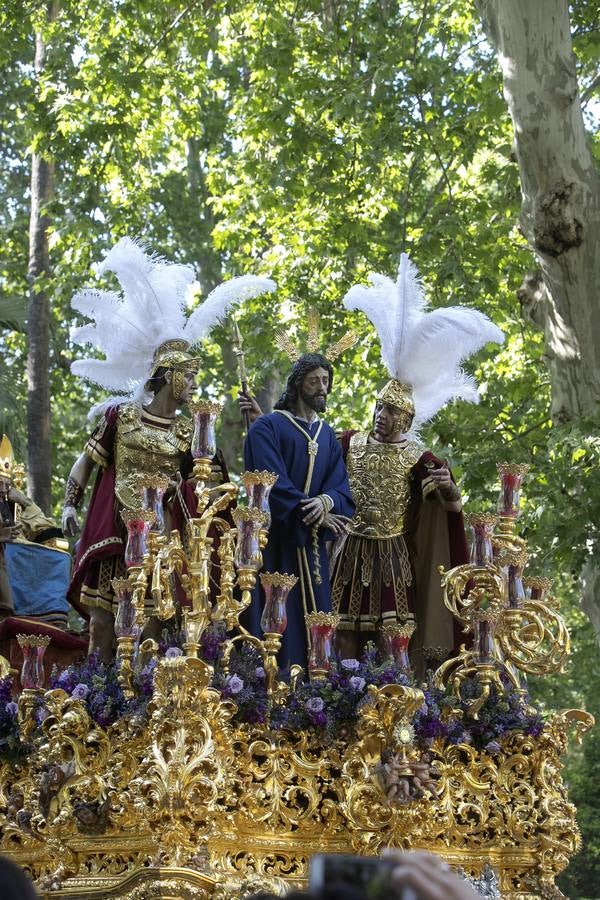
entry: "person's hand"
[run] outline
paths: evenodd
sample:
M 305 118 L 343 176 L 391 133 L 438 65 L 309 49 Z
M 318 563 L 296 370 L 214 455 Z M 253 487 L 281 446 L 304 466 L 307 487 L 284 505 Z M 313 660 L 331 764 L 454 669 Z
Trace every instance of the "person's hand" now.
M 334 514 L 330 512 L 326 514 L 322 522 L 322 526 L 332 531 L 336 538 L 339 537 L 347 532 L 350 518 L 339 514 Z
M 240 390 L 238 393 L 238 402 L 240 410 L 243 415 L 248 414 L 250 424 L 263 415 L 263 412 L 256 399 L 249 394 Z
M 17 504 L 22 508 L 25 508 L 31 504 L 31 501 L 20 491 L 11 485 L 11 486 L 8 492 L 7 498 L 9 502 L 13 502 Z
M 460 500 L 460 491 L 452 479 L 449 469 L 445 464 L 440 467 L 430 469 L 428 474 L 442 498 L 446 501 L 451 502 Z
M 66 505 L 63 509 L 62 516 L 61 525 L 63 532 L 66 536 L 75 536 L 80 532 L 80 528 L 76 508 L 70 505 Z
M 308 498 L 301 501 L 302 513 L 302 520 L 305 525 L 309 525 L 320 524 L 323 520 L 325 516 L 325 508 L 322 501 L 318 496 L 313 498 Z
M 4 543 L 9 542 L 15 540 L 19 535 L 22 529 L 17 524 L 12 526 L 4 526 L 0 527 L 0 543 Z
M 478 895 L 470 884 L 455 874 L 449 865 L 436 855 L 420 851 L 402 851 L 388 848 L 383 851 L 383 857 L 396 863 L 391 871 L 391 882 L 393 887 L 411 887 L 420 900 L 477 900 Z
M 432 481 L 440 491 L 446 491 L 451 488 L 453 484 L 450 472 L 447 466 L 443 465 L 443 466 L 436 468 L 430 470 L 428 474 Z

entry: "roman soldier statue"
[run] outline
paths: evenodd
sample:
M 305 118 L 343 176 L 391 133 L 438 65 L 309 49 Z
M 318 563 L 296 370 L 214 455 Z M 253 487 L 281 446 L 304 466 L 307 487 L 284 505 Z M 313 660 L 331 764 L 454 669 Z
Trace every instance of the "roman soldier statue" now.
M 461 307 L 428 310 L 418 271 L 403 253 L 396 282 L 382 275 L 371 275 L 371 287 L 353 286 L 343 300 L 347 309 L 364 311 L 379 333 L 382 360 L 390 377 L 376 398 L 371 431 L 346 431 L 340 438 L 357 512 L 348 527 L 332 571 L 332 604 L 339 614 L 338 645 L 341 656 L 355 656 L 364 640 L 382 637 L 389 625 L 403 627 L 408 638 L 417 627 L 412 646 L 423 668 L 447 657 L 455 642 L 452 616 L 444 606 L 438 566 L 450 567 L 468 561 L 459 491 L 445 462 L 432 454 L 419 440 L 419 428 L 454 397 L 477 403 L 479 398 L 475 382 L 461 370 L 460 363 L 488 342 L 503 342 L 502 332 L 481 312 Z
M 193 268 L 149 255 L 141 245 L 124 237 L 107 255 L 97 272 L 115 272 L 122 289 L 121 294 L 103 290 L 86 290 L 73 297 L 73 309 L 95 321 L 74 330 L 73 339 L 80 344 L 90 344 L 106 358 L 78 360 L 71 366 L 74 373 L 119 394 L 97 406 L 91 413 L 101 416 L 68 477 L 63 515 L 64 532 L 73 535 L 78 531 L 77 511 L 91 475 L 97 474 L 77 552 L 69 594 L 71 602 L 90 616 L 90 652 L 98 649 L 105 660 L 112 658 L 115 606 L 112 579 L 124 573 L 125 529 L 122 512 L 140 506 L 140 485 L 152 478 L 170 483 L 165 498 L 165 516 L 170 527 L 182 529 L 187 518 L 195 516 L 196 508 L 190 448 L 192 434 L 191 421 L 179 412 L 191 398 L 201 361 L 191 348 L 205 337 L 233 303 L 276 288 L 272 280 L 250 276 L 237 277 L 219 286 L 188 316 L 195 280 Z M 228 480 L 221 453 L 217 453 L 212 465 L 218 482 Z

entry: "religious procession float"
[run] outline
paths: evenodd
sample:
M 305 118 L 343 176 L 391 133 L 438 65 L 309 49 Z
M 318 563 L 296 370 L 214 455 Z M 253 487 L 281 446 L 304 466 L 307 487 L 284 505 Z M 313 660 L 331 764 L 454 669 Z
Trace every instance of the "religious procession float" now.
M 112 579 L 115 609 L 116 660 L 104 662 L 99 652 L 48 672 L 43 659 L 51 637 L 37 632 L 17 637 L 23 660 L 19 674 L 5 657 L 0 659 L 0 848 L 29 872 L 42 896 L 80 898 L 231 898 L 266 890 L 279 894 L 306 883 L 309 860 L 316 853 L 378 854 L 384 846 L 431 850 L 470 878 L 482 896 L 521 900 L 562 897 L 554 882 L 580 844 L 574 810 L 561 777 L 561 761 L 571 737 L 577 740 L 592 724 L 590 715 L 575 709 L 542 716 L 529 700 L 526 677 L 560 673 L 569 654 L 569 637 L 548 581 L 527 570 L 528 548 L 518 529 L 521 483 L 528 467 L 500 462 L 498 510 L 467 515 L 471 555 L 461 563 L 437 572 L 445 610 L 460 637 L 452 656 L 428 667 L 411 652 L 415 621 L 386 621 L 379 640 L 349 658 L 334 651 L 341 611 L 306 608 L 307 663 L 280 666 L 278 658 L 289 624 L 288 596 L 300 587 L 298 572 L 266 570 L 269 536 L 277 527 L 272 499 L 283 472 L 254 468 L 234 480 L 215 478 L 215 426 L 221 406 L 212 400 L 190 400 L 192 469 L 185 487 L 193 492 L 193 513 L 176 528 L 166 522 L 164 502 L 170 486 L 162 471 L 140 471 L 127 484 L 128 505 L 119 511 L 126 533 L 123 570 Z M 259 635 L 245 617 L 259 588 L 263 599 Z M 148 637 L 150 620 L 169 626 Z

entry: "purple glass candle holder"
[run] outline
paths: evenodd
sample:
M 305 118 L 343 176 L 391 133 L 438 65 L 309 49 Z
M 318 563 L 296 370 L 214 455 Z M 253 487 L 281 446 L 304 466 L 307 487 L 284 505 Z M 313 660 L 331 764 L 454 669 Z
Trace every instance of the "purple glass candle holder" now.
M 151 526 L 154 522 L 155 516 L 153 510 L 141 509 L 122 509 L 121 516 L 127 528 L 128 537 L 125 552 L 125 563 L 128 567 L 142 565 L 147 550 L 148 536 Z
M 239 569 L 247 569 L 258 571 L 262 564 L 262 556 L 259 542 L 261 529 L 265 527 L 266 517 L 262 510 L 239 507 L 233 511 L 232 515 L 237 528 L 237 539 L 234 557 L 234 564 Z
M 293 575 L 281 574 L 276 573 L 264 573 L 259 576 L 265 595 L 265 602 L 261 620 L 261 628 L 265 634 L 283 634 L 287 626 L 287 614 L 286 603 L 290 591 L 299 579 Z
M 497 508 L 499 515 L 503 517 L 516 519 L 518 517 L 520 508 L 520 492 L 522 480 L 529 470 L 529 466 L 525 464 L 518 464 L 500 463 L 496 466 L 500 476 L 501 485 Z
M 195 401 L 188 404 L 193 417 L 194 429 L 191 446 L 191 454 L 194 459 L 213 459 L 216 453 L 216 441 L 215 426 L 217 418 L 224 406 L 216 402 L 204 401 Z
M 487 513 L 471 513 L 466 516 L 465 520 L 471 532 L 470 551 L 470 563 L 475 566 L 480 567 L 484 567 L 493 564 L 494 558 L 492 538 L 494 528 L 498 521 L 498 516 Z
M 305 618 L 309 633 L 310 645 L 308 664 L 309 675 L 311 679 L 324 677 L 330 670 L 334 635 L 340 620 L 338 614 L 320 612 L 308 613 Z
M 266 471 L 247 471 L 243 473 L 242 478 L 248 499 L 248 504 L 250 508 L 258 509 L 265 513 L 266 517 L 266 521 L 265 528 L 269 528 L 271 521 L 271 516 L 269 504 L 269 496 L 272 488 L 278 478 L 277 474 Z
M 17 640 L 23 654 L 23 661 L 21 673 L 21 684 L 24 689 L 34 689 L 39 690 L 44 688 L 44 676 L 43 659 L 46 649 L 50 642 L 50 636 L 32 635 L 26 635 L 18 634 Z
M 136 611 L 133 600 L 133 590 L 127 578 L 116 578 L 111 581 L 115 596 L 118 605 L 115 620 L 115 634 L 117 638 L 126 637 L 137 639 L 140 634 L 141 628 L 136 622 Z

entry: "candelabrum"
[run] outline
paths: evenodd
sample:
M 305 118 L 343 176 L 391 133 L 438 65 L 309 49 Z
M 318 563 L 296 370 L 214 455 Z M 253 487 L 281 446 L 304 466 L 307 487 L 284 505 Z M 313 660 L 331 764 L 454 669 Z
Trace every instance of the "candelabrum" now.
M 280 700 L 291 687 L 278 681 L 277 656 L 287 621 L 285 605 L 288 593 L 296 583 L 297 577 L 278 573 L 262 573 L 260 579 L 266 600 L 262 621 L 263 639 L 250 634 L 240 622 L 240 616 L 249 605 L 262 563 L 262 550 L 266 544 L 270 522 L 269 494 L 278 476 L 266 471 L 245 472 L 240 479 L 246 490 L 248 506 L 235 506 L 240 488 L 230 482 L 216 484 L 212 477 L 216 450 L 215 424 L 222 405 L 208 401 L 196 401 L 190 405 L 194 421 L 192 449 L 196 507 L 189 516 L 180 483 L 175 486 L 175 491 L 188 518 L 183 532 L 173 529 L 167 533 L 162 502 L 168 486 L 163 479 L 141 479 L 138 484 L 140 499 L 139 508 L 122 511 L 128 532 L 127 575 L 113 581 L 118 607 L 115 625 L 118 646 L 119 678 L 126 698 L 133 696 L 133 672 L 135 659 L 148 642 L 137 649 L 149 616 L 165 622 L 180 614 L 182 619 L 185 655 L 194 659 L 209 675 L 210 667 L 198 658 L 203 634 L 210 624 L 222 623 L 228 636 L 223 645 L 222 667 L 226 675 L 233 648 L 241 643 L 251 644 L 263 657 L 268 697 L 273 701 Z
M 472 633 L 472 646 L 461 646 L 459 655 L 443 664 L 435 675 L 436 684 L 441 687 L 451 683 L 455 696 L 460 697 L 466 678 L 474 678 L 479 686 L 479 693 L 467 706 L 467 713 L 476 718 L 494 686 L 501 692 L 508 681 L 524 698 L 523 677 L 528 674 L 541 675 L 561 671 L 570 650 L 568 631 L 553 599 L 545 599 L 549 584 L 543 579 L 523 579 L 523 570 L 529 558 L 526 541 L 515 530 L 519 514 L 521 481 L 527 470 L 527 466 L 499 464 L 501 486 L 497 517 L 487 513 L 469 515 L 466 519 L 472 533 L 470 563 L 447 571 L 440 567 L 445 604 L 466 631 Z

